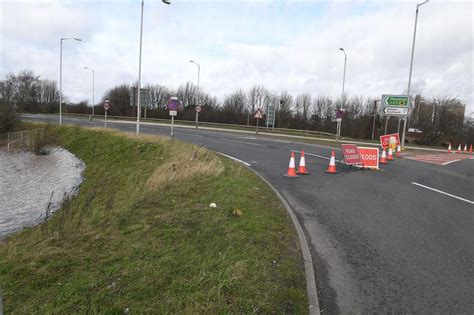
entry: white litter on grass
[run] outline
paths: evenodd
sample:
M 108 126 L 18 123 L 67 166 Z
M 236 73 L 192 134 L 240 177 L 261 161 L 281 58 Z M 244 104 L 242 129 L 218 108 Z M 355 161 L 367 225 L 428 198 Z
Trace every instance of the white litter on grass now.
M 210 206 L 212 208 L 216 208 L 217 207 L 216 203 L 211 203 Z

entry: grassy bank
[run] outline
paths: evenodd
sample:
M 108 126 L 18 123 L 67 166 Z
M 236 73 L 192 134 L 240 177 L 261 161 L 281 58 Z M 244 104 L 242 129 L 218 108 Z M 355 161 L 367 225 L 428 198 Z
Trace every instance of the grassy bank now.
M 4 308 L 7 313 L 104 313 L 166 313 L 287 312 L 306 313 L 307 306 L 303 265 L 296 234 L 284 209 L 270 189 L 253 174 L 243 167 L 198 147 L 157 137 L 134 137 L 114 132 L 65 127 L 57 130 L 60 143 L 86 163 L 85 178 L 78 195 L 68 202 L 44 224 L 13 235 L 0 245 L 0 283 L 4 298 Z M 210 203 L 216 203 L 217 208 L 211 208 Z

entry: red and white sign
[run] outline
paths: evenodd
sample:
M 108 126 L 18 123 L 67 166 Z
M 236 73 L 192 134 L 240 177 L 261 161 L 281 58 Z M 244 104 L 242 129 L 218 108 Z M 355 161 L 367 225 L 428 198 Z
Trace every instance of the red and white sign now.
M 167 104 L 167 107 L 169 111 L 178 111 L 181 106 L 181 104 L 177 97 L 171 97 Z
M 341 148 L 344 158 L 346 164 L 349 165 L 362 165 L 362 161 L 360 156 L 358 147 L 354 144 L 341 144 Z
M 389 148 L 390 145 L 393 149 L 400 145 L 400 138 L 398 133 L 393 133 L 395 134 L 389 134 L 380 136 L 380 140 L 382 148 L 385 149 Z
M 107 98 L 105 101 L 104 99 L 104 104 L 103 106 L 106 112 L 107 110 L 108 112 L 109 106 L 110 101 L 108 99 Z
M 254 114 L 254 118 L 257 119 L 263 119 L 263 116 L 260 110 L 261 109 L 257 109 L 256 113 Z
M 378 148 L 368 147 L 358 147 L 359 152 L 362 162 L 364 168 L 379 169 L 379 150 Z
M 196 112 L 199 113 L 200 113 L 202 109 L 201 106 L 196 106 Z

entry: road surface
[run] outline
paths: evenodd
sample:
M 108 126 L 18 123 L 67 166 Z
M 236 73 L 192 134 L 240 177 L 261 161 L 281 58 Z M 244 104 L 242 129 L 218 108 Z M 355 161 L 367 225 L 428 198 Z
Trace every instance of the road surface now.
M 338 174 L 325 174 L 331 149 L 323 145 L 295 142 L 274 138 L 220 131 L 208 131 L 175 127 L 175 138 L 197 144 L 242 160 L 268 180 L 284 196 L 295 212 L 306 234 L 314 262 L 321 311 L 325 313 L 440 313 L 473 314 L 474 307 L 474 160 L 466 159 L 442 165 L 409 159 L 398 159 L 376 171 L 351 169 L 338 163 Z M 290 150 L 305 150 L 307 167 L 310 174 L 293 180 L 283 176 L 288 166 Z M 146 125 L 141 124 L 142 133 L 169 135 L 169 127 Z M 63 117 L 63 122 L 85 126 L 104 126 L 102 121 L 92 122 L 78 118 Z M 109 122 L 108 127 L 135 133 L 135 124 Z M 27 118 L 37 121 L 57 123 L 57 116 L 34 115 Z

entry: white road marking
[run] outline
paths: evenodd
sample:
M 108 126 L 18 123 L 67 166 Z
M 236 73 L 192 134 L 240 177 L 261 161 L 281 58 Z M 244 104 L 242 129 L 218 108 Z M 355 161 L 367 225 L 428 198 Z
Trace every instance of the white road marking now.
M 187 133 L 181 132 L 174 132 L 177 134 L 182 134 L 192 136 L 199 137 L 203 138 L 205 136 L 200 135 Z
M 259 144 L 247 142 L 242 141 L 234 140 L 224 138 L 220 138 L 217 140 L 222 140 L 234 142 L 244 144 L 257 146 L 262 147 L 264 146 Z
M 257 138 L 253 137 L 238 137 L 242 139 L 253 140 L 257 140 Z
M 446 162 L 440 165 L 445 165 L 455 162 L 460 161 L 462 160 L 457 159 L 459 160 L 454 160 Z
M 473 201 L 459 197 L 460 196 L 453 195 L 449 193 L 444 192 L 440 190 L 414 182 L 412 182 L 410 183 L 420 187 L 437 192 L 448 196 L 462 201 L 466 202 L 470 204 L 474 204 L 474 201 Z
M 245 165 L 250 167 L 252 165 L 246 162 L 236 158 L 229 155 L 223 154 L 225 153 L 217 152 L 219 154 L 226 157 L 239 162 L 243 163 Z
M 327 157 L 315 154 L 309 153 L 305 151 L 305 155 L 308 155 L 318 157 L 323 159 L 330 160 L 330 157 Z M 335 162 L 341 163 L 345 164 L 345 162 L 339 160 L 335 160 Z M 293 150 L 292 151 L 297 153 L 301 153 L 301 151 L 297 151 Z

